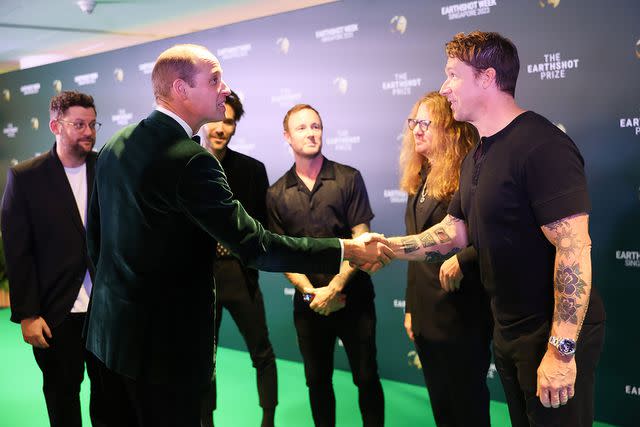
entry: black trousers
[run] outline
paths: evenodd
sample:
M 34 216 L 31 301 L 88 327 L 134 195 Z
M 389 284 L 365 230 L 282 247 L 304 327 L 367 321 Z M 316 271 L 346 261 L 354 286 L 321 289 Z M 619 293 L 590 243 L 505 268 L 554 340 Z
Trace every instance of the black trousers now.
M 481 427 L 490 426 L 489 403 L 489 390 L 487 386 L 486 379 L 491 357 L 490 346 L 491 337 L 490 330 L 486 330 L 450 341 L 443 342 L 429 340 L 420 335 L 415 336 L 415 346 L 421 362 L 424 377 L 430 398 L 430 402 L 436 424 L 440 427 L 465 427 L 472 426 Z
M 575 396 L 565 405 L 555 408 L 545 408 L 536 395 L 537 383 L 537 369 L 547 348 L 549 324 L 545 323 L 530 334 L 508 343 L 494 341 L 495 364 L 504 388 L 513 427 L 555 427 L 583 427 L 592 426 L 594 415 L 594 393 L 595 371 L 604 342 L 605 322 L 594 324 L 584 324 L 580 336 L 575 354 L 577 370 L 575 388 Z
M 243 270 L 239 262 L 231 258 L 217 259 L 214 268 L 214 272 L 216 280 L 216 337 L 218 337 L 222 319 L 223 308 L 227 309 L 231 315 L 246 343 L 253 365 L 256 370 L 257 386 L 260 406 L 265 409 L 274 409 L 278 403 L 277 396 L 277 375 L 275 355 L 268 334 L 263 297 L 258 285 L 257 273 L 254 277 L 254 271 Z M 202 426 L 211 425 L 212 412 L 217 408 L 217 390 L 215 377 L 203 400 L 202 411 Z
M 332 382 L 334 350 L 337 337 L 342 340 L 350 365 L 354 384 L 358 387 L 359 403 L 364 427 L 384 426 L 384 397 L 379 377 L 376 356 L 376 316 L 373 302 L 365 307 L 347 307 L 328 316 L 322 316 L 310 310 L 294 311 L 294 320 L 300 349 L 304 362 L 306 382 L 308 388 L 313 419 L 316 427 L 335 427 L 335 397 Z
M 104 402 L 108 410 L 100 413 L 92 422 L 93 427 L 200 427 L 200 405 L 204 390 L 196 385 L 184 383 L 160 384 L 152 384 L 134 380 L 119 374 L 106 367 L 99 359 L 91 355 L 97 368 L 97 374 L 94 381 L 100 392 L 104 397 Z
M 91 390 L 90 413 L 92 420 L 95 412 L 99 410 L 100 402 L 99 395 L 95 390 L 93 380 L 96 370 L 95 366 L 89 358 L 82 335 L 83 327 L 86 313 L 71 313 L 61 324 L 51 329 L 52 338 L 47 340 L 50 347 L 46 349 L 33 348 L 34 357 L 43 375 L 43 390 L 51 427 L 63 426 L 68 427 L 82 426 L 82 421 L 80 403 L 80 390 L 84 375 L 86 362 L 87 372 L 91 381 Z

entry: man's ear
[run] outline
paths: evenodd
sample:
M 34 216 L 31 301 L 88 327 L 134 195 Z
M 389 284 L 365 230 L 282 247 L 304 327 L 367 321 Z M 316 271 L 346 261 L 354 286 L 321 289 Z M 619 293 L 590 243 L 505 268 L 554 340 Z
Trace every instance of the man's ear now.
M 284 131 L 283 134 L 284 137 L 288 144 L 291 145 L 291 139 L 290 135 L 288 131 Z
M 51 132 L 55 135 L 59 135 L 61 131 L 61 123 L 56 119 L 52 118 L 49 122 L 49 128 Z
M 172 84 L 171 89 L 172 94 L 178 98 L 176 99 L 181 99 L 183 100 L 187 98 L 187 82 L 181 79 L 175 79 Z
M 496 75 L 496 70 L 492 67 L 490 67 L 483 71 L 481 75 L 481 79 L 482 87 L 485 89 L 496 83 L 495 81 Z

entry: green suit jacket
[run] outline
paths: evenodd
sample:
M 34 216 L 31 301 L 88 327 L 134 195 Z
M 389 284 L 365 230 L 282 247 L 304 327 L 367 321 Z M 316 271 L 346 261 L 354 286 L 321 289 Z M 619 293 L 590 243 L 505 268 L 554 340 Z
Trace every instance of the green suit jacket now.
M 215 290 L 211 258 L 218 240 L 231 250 L 247 266 L 269 271 L 312 272 L 338 273 L 340 263 L 340 245 L 337 239 L 298 239 L 272 234 L 246 213 L 241 204 L 234 199 L 221 166 L 215 158 L 188 137 L 182 127 L 172 118 L 155 110 L 148 118 L 117 133 L 102 149 L 97 160 L 95 182 L 87 220 L 87 237 L 90 257 L 97 269 L 86 327 L 87 348 L 112 370 L 127 377 L 150 383 L 184 383 L 205 386 L 210 381 L 213 370 Z

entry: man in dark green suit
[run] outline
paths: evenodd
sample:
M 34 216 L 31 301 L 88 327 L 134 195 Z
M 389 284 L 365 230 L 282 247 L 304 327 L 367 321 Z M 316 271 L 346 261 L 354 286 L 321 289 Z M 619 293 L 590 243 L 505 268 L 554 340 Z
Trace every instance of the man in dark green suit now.
M 158 108 L 140 123 L 120 130 L 102 149 L 97 160 L 95 183 L 88 216 L 88 244 L 90 257 L 97 269 L 87 324 L 87 349 L 96 356 L 100 371 L 100 386 L 112 409 L 99 421 L 106 426 L 199 426 L 200 397 L 211 379 L 213 368 L 215 296 L 211 258 L 218 241 L 230 249 L 245 265 L 269 271 L 337 273 L 342 258 L 373 271 L 389 261 L 390 251 L 379 236 L 365 236 L 356 240 L 293 238 L 271 234 L 255 221 L 233 197 L 219 162 L 190 138 L 203 123 L 224 119 L 226 97 L 230 91 L 222 79 L 222 70 L 218 61 L 205 47 L 194 45 L 177 45 L 162 53 L 156 61 L 152 75 L 152 82 Z

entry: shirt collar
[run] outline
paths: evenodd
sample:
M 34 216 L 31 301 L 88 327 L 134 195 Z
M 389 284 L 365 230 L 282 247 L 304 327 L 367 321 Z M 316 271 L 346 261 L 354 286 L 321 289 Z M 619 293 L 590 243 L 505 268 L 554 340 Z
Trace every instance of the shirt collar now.
M 334 180 L 335 178 L 334 164 L 335 163 L 323 156 L 323 163 L 320 171 L 318 175 L 317 179 L 324 180 Z M 297 185 L 299 179 L 296 174 L 295 169 L 296 165 L 294 164 L 287 173 L 286 180 L 286 188 L 292 187 Z
M 161 112 L 167 115 L 177 121 L 185 131 L 188 137 L 190 138 L 194 135 L 193 131 L 189 125 L 179 116 L 173 112 L 161 106 L 156 106 L 156 110 Z

